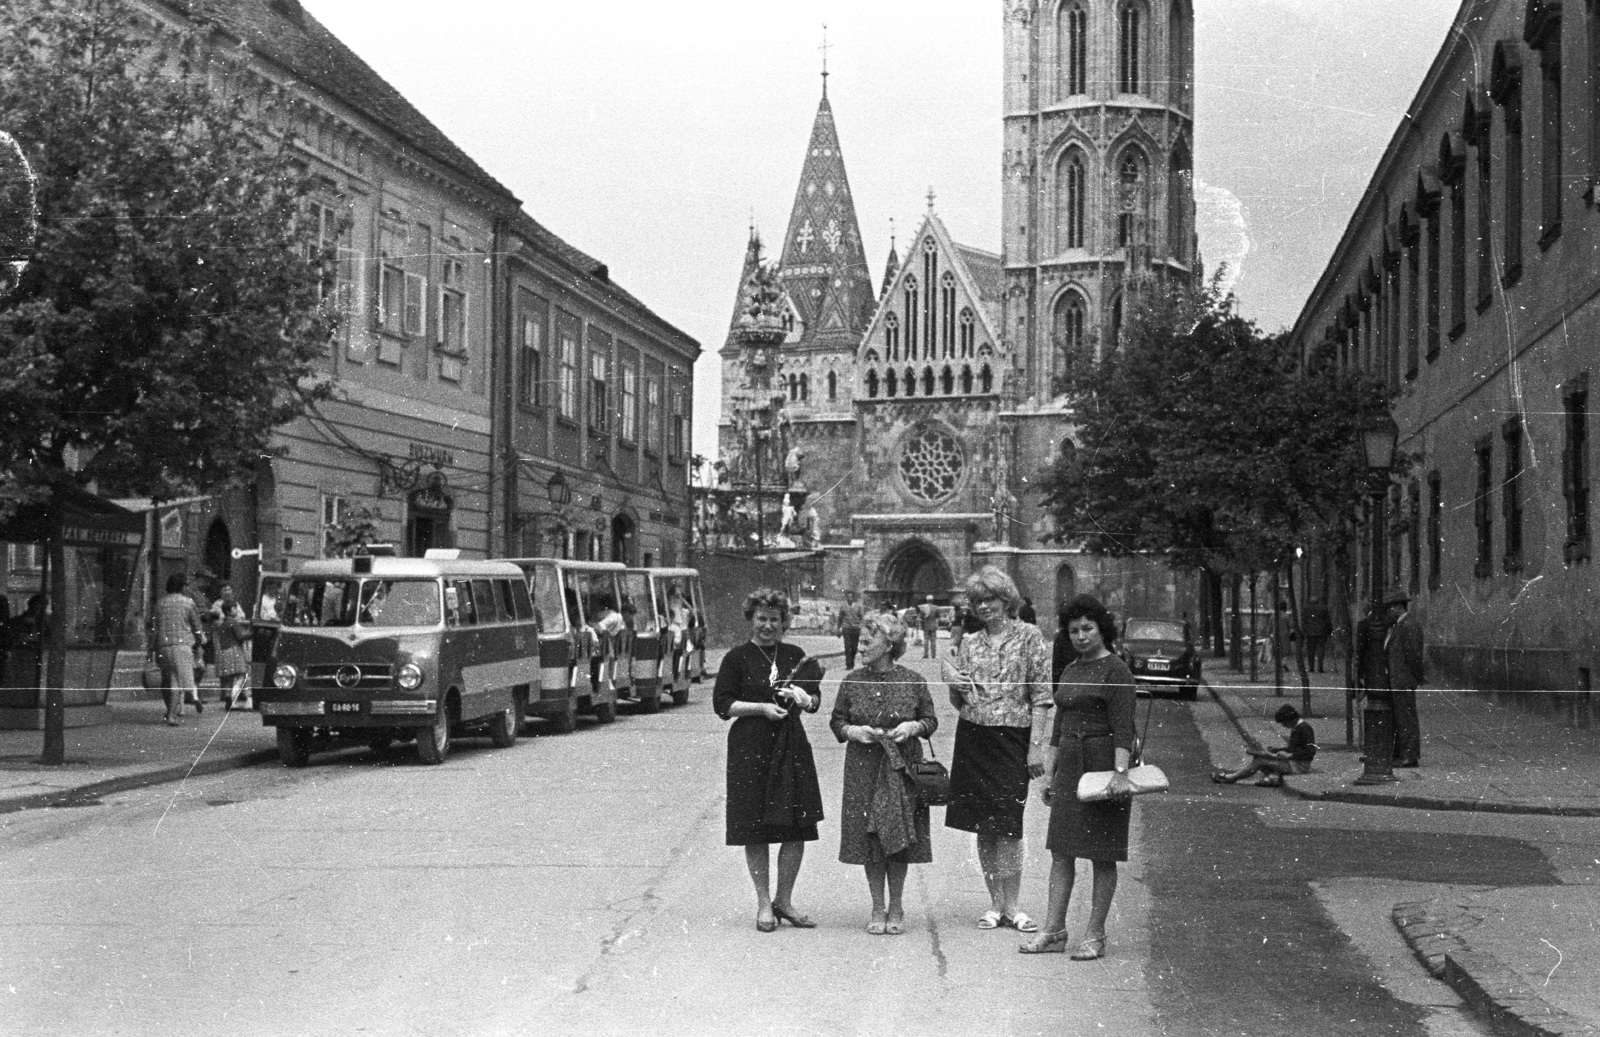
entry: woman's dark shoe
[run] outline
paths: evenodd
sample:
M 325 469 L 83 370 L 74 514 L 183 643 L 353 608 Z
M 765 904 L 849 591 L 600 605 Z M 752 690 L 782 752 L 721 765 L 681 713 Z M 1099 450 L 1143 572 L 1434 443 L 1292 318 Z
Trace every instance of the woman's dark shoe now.
M 1069 956 L 1071 960 L 1080 961 L 1096 960 L 1104 957 L 1105 945 L 1105 937 L 1086 938 L 1080 944 Z
M 775 917 L 774 925 L 780 922 L 787 922 L 793 927 L 805 929 L 815 928 L 817 923 L 807 916 L 793 913 L 791 909 L 781 907 L 775 904 L 772 909 Z

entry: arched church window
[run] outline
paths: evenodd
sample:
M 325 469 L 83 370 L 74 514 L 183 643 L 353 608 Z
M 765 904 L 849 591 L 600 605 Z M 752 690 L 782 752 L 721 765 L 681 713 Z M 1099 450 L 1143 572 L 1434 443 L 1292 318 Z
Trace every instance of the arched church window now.
M 959 356 L 967 359 L 973 355 L 975 335 L 975 318 L 973 312 L 970 308 L 963 308 L 959 317 L 960 329 L 960 343 Z
M 1087 182 L 1083 152 L 1074 146 L 1064 154 L 1057 168 L 1057 249 L 1084 248 L 1084 234 Z
M 932 396 L 935 392 L 935 376 L 933 370 L 931 367 L 925 367 L 922 376 L 923 396 Z
M 993 378 L 991 369 L 989 365 L 985 364 L 980 371 L 979 378 L 980 392 L 983 394 L 990 394 L 993 389 Z
M 1081 4 L 1074 2 L 1062 3 L 1057 12 L 1056 33 L 1058 51 L 1056 64 L 1061 77 L 1058 83 L 1058 101 L 1086 93 L 1088 16 Z
M 1135 237 L 1139 232 L 1138 221 L 1143 217 L 1145 209 L 1144 201 L 1146 183 L 1144 158 L 1137 148 L 1127 148 L 1119 165 L 1119 182 L 1118 247 L 1127 247 L 1135 242 Z
M 890 398 L 897 396 L 897 377 L 895 369 L 891 368 L 886 372 L 885 379 L 885 395 Z
M 924 281 L 929 287 L 924 303 L 923 318 L 924 322 L 922 359 L 931 359 L 937 346 L 938 316 L 936 302 L 940 301 L 935 294 L 935 286 L 939 284 L 938 256 L 936 242 L 931 235 L 923 240 L 923 259 Z M 918 359 L 909 354 L 907 359 Z
M 830 402 L 836 401 L 837 396 L 837 375 L 835 371 L 830 370 L 827 375 L 827 397 Z
M 1174 0 L 1169 11 L 1168 45 L 1169 49 L 1169 95 L 1171 103 L 1186 108 L 1190 102 L 1190 84 L 1189 57 L 1192 47 L 1189 37 L 1190 16 L 1187 0 Z
M 879 390 L 879 379 L 876 370 L 868 370 L 866 377 L 867 394 L 869 398 L 877 398 Z
M 909 397 L 915 395 L 917 381 L 915 371 L 909 367 L 905 369 L 903 382 L 905 395 Z
M 941 278 L 941 307 L 940 311 L 941 343 L 940 356 L 948 358 L 954 355 L 956 330 L 956 283 L 953 273 L 946 271 Z
M 799 377 L 799 400 L 804 401 L 809 401 L 809 378 L 808 374 L 801 374 Z
M 884 323 L 885 339 L 885 358 L 892 361 L 898 359 L 899 349 L 899 321 L 897 316 L 891 313 L 886 315 Z
M 953 496 L 959 485 L 965 462 L 964 454 L 955 437 L 941 429 L 929 427 L 909 439 L 901 454 L 899 470 L 907 491 L 916 499 L 926 504 L 937 504 Z
M 798 377 L 794 374 L 790 374 L 787 378 L 789 399 L 796 402 L 799 398 L 799 386 Z
M 953 395 L 954 391 L 955 381 L 953 372 L 950 366 L 946 365 L 943 369 L 941 375 L 941 387 L 944 395 Z
M 970 395 L 973 391 L 974 382 L 972 369 L 970 365 L 963 365 L 961 376 L 961 390 L 963 394 Z
M 917 346 L 917 323 L 919 298 L 918 283 L 914 275 L 907 277 L 904 283 L 904 333 L 905 354 L 907 359 L 915 359 Z
M 1087 316 L 1087 306 L 1083 296 L 1077 292 L 1068 290 L 1058 300 L 1055 308 L 1052 344 L 1057 358 L 1057 369 L 1063 373 L 1074 367 L 1085 355 Z
M 1141 67 L 1144 25 L 1143 14 L 1143 4 L 1135 0 L 1124 0 L 1119 10 L 1118 91 L 1125 94 L 1137 94 L 1142 92 L 1143 72 Z

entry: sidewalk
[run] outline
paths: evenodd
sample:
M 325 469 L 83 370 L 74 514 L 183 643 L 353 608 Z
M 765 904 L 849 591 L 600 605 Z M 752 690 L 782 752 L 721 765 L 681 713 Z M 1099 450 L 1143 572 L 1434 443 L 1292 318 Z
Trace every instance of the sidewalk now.
M 1345 690 L 1340 673 L 1312 674 L 1311 717 L 1320 749 L 1311 774 L 1286 777 L 1285 792 L 1301 799 L 1417 809 L 1600 818 L 1600 731 L 1573 728 L 1546 716 L 1501 705 L 1488 696 L 1455 689 L 1422 689 L 1417 696 L 1423 743 L 1419 768 L 1396 770 L 1391 784 L 1354 786 L 1363 769 L 1360 751 L 1345 744 Z M 1451 985 L 1499 1032 L 1530 1035 L 1600 1034 L 1600 990 L 1592 983 L 1593 963 L 1600 955 L 1600 934 L 1592 920 L 1600 914 L 1600 888 L 1563 885 L 1558 899 L 1546 888 L 1478 890 L 1468 897 L 1395 905 L 1393 921 L 1424 966 Z M 1219 660 L 1207 660 L 1206 685 L 1242 734 L 1266 745 L 1282 745 L 1284 732 L 1270 718 L 1282 703 L 1303 707 L 1297 674 L 1287 670 L 1285 696 L 1277 697 L 1270 665 L 1257 671 L 1266 679 L 1254 683 Z M 1360 709 L 1353 718 L 1359 743 Z

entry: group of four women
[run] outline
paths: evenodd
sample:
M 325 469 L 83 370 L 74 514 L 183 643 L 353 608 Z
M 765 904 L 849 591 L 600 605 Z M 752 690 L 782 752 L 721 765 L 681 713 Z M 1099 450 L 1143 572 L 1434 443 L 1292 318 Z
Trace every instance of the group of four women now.
M 1095 598 L 1078 597 L 1061 614 L 1076 659 L 1056 674 L 1039 628 L 1015 618 L 1022 600 L 1009 576 L 990 566 L 969 577 L 963 590 L 983 629 L 967 635 L 941 665 L 951 702 L 958 712 L 945 826 L 972 833 L 991 904 L 976 922 L 980 929 L 1012 928 L 1030 936 L 1019 948 L 1024 954 L 1067 951 L 1066 917 L 1079 857 L 1092 861 L 1094 886 L 1088 927 L 1070 957 L 1082 961 L 1102 957 L 1118 862 L 1127 860 L 1132 784 L 1126 777 L 1134 742 L 1134 690 L 1130 671 L 1110 650 L 1117 636 L 1111 615 Z M 791 902 L 806 842 L 816 840 L 823 813 L 814 760 L 799 717 L 820 707 L 821 666 L 782 638 L 789 617 L 786 594 L 762 588 L 745 599 L 752 637 L 725 655 L 716 680 L 713 705 L 721 718 L 734 720 L 728 736 L 726 843 L 743 847 L 757 897 L 757 929 L 772 933 L 782 921 L 803 929 L 816 925 Z M 929 808 L 918 796 L 910 773 L 923 759 L 921 743 L 939 727 L 933 701 L 924 677 L 897 662 L 906 645 L 907 626 L 891 613 L 873 612 L 862 621 L 859 668 L 842 678 L 829 725 L 845 749 L 839 860 L 864 867 L 872 903 L 867 933 L 892 936 L 905 932 L 903 890 L 909 864 L 932 862 Z M 1042 925 L 1019 909 L 1024 811 L 1031 778 L 1049 777 L 1041 795 L 1051 810 L 1046 846 L 1052 854 L 1048 905 Z M 1108 802 L 1080 803 L 1076 796 L 1077 779 L 1087 771 L 1113 771 Z M 779 844 L 776 885 L 771 882 L 769 846 Z

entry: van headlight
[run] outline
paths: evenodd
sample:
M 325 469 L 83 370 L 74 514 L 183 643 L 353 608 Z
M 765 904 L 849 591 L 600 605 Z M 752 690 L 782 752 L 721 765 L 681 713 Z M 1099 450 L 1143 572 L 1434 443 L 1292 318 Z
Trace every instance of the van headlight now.
M 290 690 L 295 686 L 298 676 L 296 669 L 293 665 L 286 663 L 280 663 L 273 669 L 272 680 L 274 687 L 280 690 Z
M 399 669 L 396 679 L 398 686 L 406 691 L 414 690 L 420 686 L 424 678 L 423 670 L 415 662 L 408 662 Z

